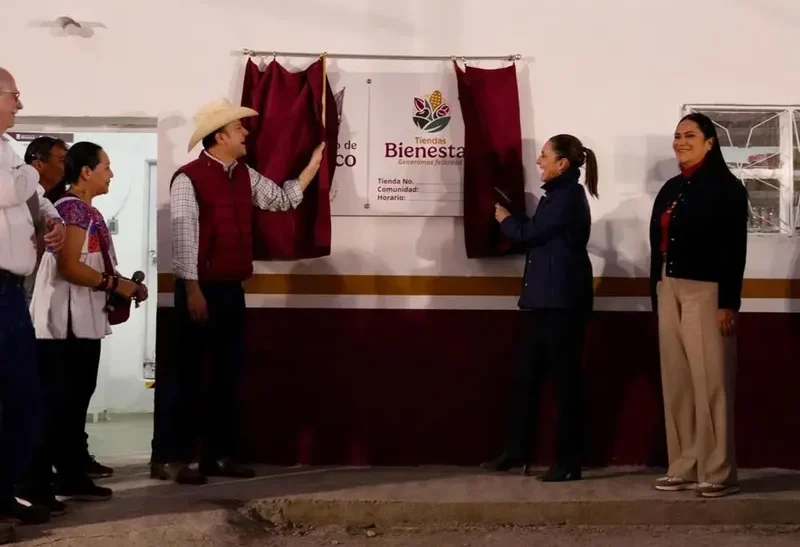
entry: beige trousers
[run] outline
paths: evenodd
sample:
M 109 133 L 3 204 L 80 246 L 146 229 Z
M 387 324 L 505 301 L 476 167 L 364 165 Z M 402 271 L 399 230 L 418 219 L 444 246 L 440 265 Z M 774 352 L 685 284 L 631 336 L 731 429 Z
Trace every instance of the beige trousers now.
M 736 335 L 724 336 L 720 332 L 717 314 L 718 287 L 717 283 L 669 278 L 664 270 L 657 288 L 660 355 L 669 465 L 668 475 L 706 483 L 727 485 L 738 483 L 734 439 L 734 394 L 736 359 Z

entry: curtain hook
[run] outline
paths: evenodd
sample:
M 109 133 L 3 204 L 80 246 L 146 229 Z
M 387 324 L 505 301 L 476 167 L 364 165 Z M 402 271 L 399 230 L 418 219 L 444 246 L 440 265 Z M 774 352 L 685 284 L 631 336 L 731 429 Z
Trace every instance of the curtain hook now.
M 276 61 L 277 54 L 274 50 L 272 53 L 272 58 L 273 62 Z

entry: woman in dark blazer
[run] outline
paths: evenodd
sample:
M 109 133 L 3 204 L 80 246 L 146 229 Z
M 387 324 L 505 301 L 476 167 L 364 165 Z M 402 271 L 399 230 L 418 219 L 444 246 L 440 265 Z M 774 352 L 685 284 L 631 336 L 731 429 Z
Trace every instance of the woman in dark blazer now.
M 554 382 L 559 415 L 556 463 L 538 479 L 545 481 L 577 480 L 581 478 L 581 456 L 583 435 L 581 373 L 584 338 L 593 303 L 593 272 L 587 249 L 591 224 L 591 215 L 585 188 L 579 184 L 580 167 L 586 166 L 586 187 L 592 196 L 597 197 L 597 163 L 594 153 L 572 135 L 557 135 L 547 141 L 537 161 L 545 194 L 540 201 L 533 217 L 514 217 L 501 205 L 496 205 L 496 218 L 506 236 L 527 246 L 527 252 L 522 292 L 518 305 L 523 311 L 520 347 L 515 366 L 509 428 L 505 453 L 481 466 L 488 470 L 505 471 L 522 465 L 526 475 L 531 456 L 541 381 L 549 374 Z
M 658 316 L 660 354 L 669 465 L 667 475 L 655 481 L 655 488 L 662 491 L 696 490 L 703 497 L 720 497 L 739 491 L 735 457 L 733 403 L 736 350 L 735 334 L 746 258 L 749 206 L 746 188 L 730 171 L 723 157 L 713 122 L 704 114 L 692 113 L 682 119 L 675 130 L 673 148 L 682 173 L 665 183 L 655 200 L 650 225 L 651 265 L 651 293 Z

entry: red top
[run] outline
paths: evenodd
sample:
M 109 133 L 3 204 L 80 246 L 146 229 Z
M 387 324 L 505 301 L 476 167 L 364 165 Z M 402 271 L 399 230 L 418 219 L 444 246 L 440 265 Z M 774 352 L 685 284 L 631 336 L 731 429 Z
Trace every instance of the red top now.
M 183 172 L 192 181 L 199 207 L 198 281 L 243 281 L 251 277 L 253 270 L 253 249 L 252 222 L 253 210 L 249 172 L 245 163 L 241 161 L 236 164 L 230 177 L 222 164 L 201 152 L 199 158 L 178 169 L 172 178 Z
M 669 226 L 671 219 L 672 213 L 677 203 L 680 199 L 680 194 L 677 199 L 663 212 L 660 218 L 661 232 L 660 252 L 663 254 L 667 251 L 669 236 Z M 699 168 L 703 163 L 703 159 L 701 161 L 687 168 L 681 168 L 681 174 L 685 179 L 689 179 Z

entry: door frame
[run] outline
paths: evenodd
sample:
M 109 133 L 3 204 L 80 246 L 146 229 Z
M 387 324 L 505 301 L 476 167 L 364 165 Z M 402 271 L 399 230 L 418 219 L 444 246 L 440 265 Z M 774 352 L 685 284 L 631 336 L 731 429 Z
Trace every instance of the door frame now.
M 145 303 L 148 320 L 146 324 L 144 361 L 142 365 L 142 377 L 147 388 L 152 388 L 155 383 L 156 351 L 156 319 L 158 311 L 158 236 L 157 232 L 158 222 L 158 159 L 147 159 L 146 164 L 148 187 L 147 192 L 149 217 L 146 229 L 147 244 L 145 254 L 145 264 L 148 264 L 146 275 L 149 297 Z M 147 369 L 152 366 L 152 378 L 150 378 Z

